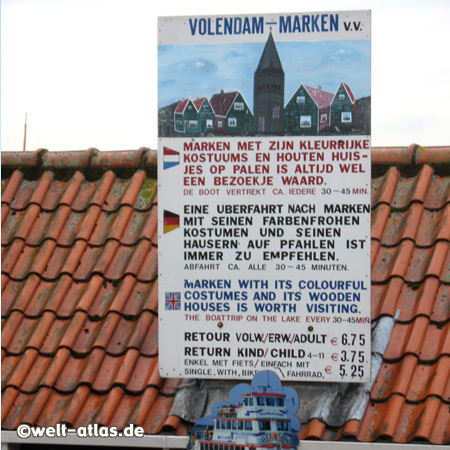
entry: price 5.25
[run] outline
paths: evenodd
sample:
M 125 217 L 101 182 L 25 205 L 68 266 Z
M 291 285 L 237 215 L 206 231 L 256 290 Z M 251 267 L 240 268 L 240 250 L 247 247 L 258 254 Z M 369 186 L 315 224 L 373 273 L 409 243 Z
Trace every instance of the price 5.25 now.
M 341 377 L 345 377 L 349 375 L 353 378 L 363 378 L 365 373 L 363 365 L 352 365 L 349 367 L 345 364 L 341 364 L 339 367 L 339 374 Z M 351 371 L 348 374 L 347 370 Z

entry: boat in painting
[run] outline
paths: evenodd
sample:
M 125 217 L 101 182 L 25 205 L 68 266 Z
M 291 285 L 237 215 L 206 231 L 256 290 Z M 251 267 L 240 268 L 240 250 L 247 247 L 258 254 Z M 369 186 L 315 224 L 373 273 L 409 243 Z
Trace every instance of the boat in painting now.
M 273 450 L 292 449 L 296 446 L 294 436 L 291 430 L 291 425 L 286 406 L 286 396 L 280 393 L 260 392 L 242 395 L 242 401 L 236 405 L 225 405 L 218 408 L 217 413 L 213 420 L 213 424 L 196 425 L 193 430 L 188 448 L 190 450 L 238 450 L 269 449 Z

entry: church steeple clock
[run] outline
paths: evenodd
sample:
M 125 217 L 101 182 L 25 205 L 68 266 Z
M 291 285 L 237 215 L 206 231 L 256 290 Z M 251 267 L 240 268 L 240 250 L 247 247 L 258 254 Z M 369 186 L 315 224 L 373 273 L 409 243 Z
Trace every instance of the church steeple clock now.
M 284 134 L 284 73 L 271 31 L 270 33 L 254 75 L 254 129 L 256 133 L 267 134 Z

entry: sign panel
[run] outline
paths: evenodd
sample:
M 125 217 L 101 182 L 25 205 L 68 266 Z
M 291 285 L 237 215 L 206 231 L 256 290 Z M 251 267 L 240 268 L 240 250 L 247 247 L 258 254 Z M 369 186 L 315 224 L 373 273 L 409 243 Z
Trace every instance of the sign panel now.
M 283 380 L 337 381 L 369 381 L 370 371 L 370 16 L 368 12 L 285 14 L 277 16 L 200 17 L 160 18 L 159 23 L 159 141 L 158 172 L 159 322 L 160 374 L 165 377 L 220 378 L 252 378 L 257 371 L 271 369 Z

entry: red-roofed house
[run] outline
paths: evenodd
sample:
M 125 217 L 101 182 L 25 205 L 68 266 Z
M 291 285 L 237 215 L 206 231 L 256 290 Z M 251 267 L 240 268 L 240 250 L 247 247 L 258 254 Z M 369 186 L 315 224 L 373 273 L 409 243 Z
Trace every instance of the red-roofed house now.
M 210 100 L 210 103 L 215 112 L 214 127 L 216 133 L 235 134 L 245 134 L 253 131 L 253 115 L 244 98 L 241 93 L 236 91 L 226 93 L 222 90 L 221 92 L 212 96 Z
M 158 276 L 156 152 L 150 150 L 105 152 L 92 149 L 81 152 L 2 152 L 2 294 L 1 301 L 2 333 L 2 450 L 26 443 L 62 446 L 67 444 L 157 448 L 186 448 L 188 430 L 218 400 L 227 401 L 232 382 L 221 380 L 182 380 L 161 377 L 158 370 Z M 372 378 L 370 383 L 286 383 L 299 393 L 300 450 L 339 449 L 359 450 L 389 448 L 389 444 L 415 444 L 412 449 L 427 449 L 450 444 L 450 147 L 432 148 L 416 146 L 372 149 L 371 314 L 372 325 Z M 144 428 L 143 438 L 81 439 L 74 434 L 64 437 L 18 437 L 17 430 L 24 425 L 49 427 L 60 423 L 74 428 L 100 425 L 128 431 L 132 425 Z
M 214 111 L 206 96 L 195 100 L 188 99 L 180 100 L 174 112 L 174 129 L 176 133 L 193 135 L 192 134 L 198 135 L 198 136 L 213 132 L 214 128 Z
M 356 126 L 356 108 L 355 97 L 349 86 L 342 81 L 331 103 L 331 125 L 340 130 L 350 129 Z
M 330 126 L 330 106 L 334 96 L 332 93 L 322 90 L 320 86 L 316 88 L 308 86 L 302 84 L 287 103 L 284 110 L 285 118 L 285 132 L 288 134 L 315 134 L 325 129 Z

